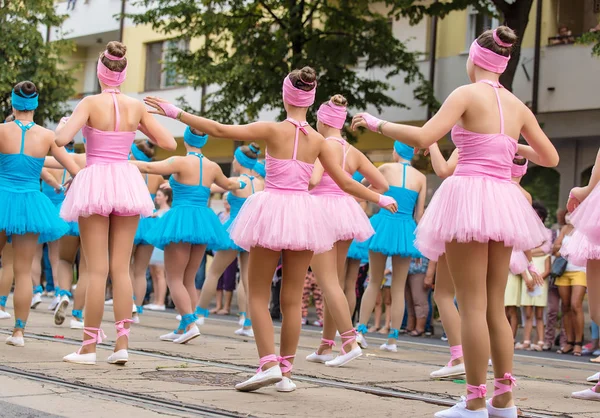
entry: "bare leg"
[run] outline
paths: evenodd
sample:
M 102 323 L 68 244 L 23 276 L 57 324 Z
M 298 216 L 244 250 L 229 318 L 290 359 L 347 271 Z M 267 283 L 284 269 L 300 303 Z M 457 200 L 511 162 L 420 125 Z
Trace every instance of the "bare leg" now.
M 405 303 L 406 307 L 405 310 L 407 318 L 406 327 L 406 331 L 414 331 L 416 328 L 416 322 L 415 309 L 413 297 L 411 290 L 410 276 L 406 279 L 405 290 Z
M 146 275 L 154 247 L 147 245 L 137 245 L 133 254 L 132 275 L 133 292 L 135 299 L 135 304 L 138 308 L 138 313 L 140 312 L 139 307 L 143 306 L 144 301 L 147 289 L 147 280 Z
M 584 322 L 583 301 L 586 291 L 586 286 L 572 286 L 571 305 L 574 340 L 576 344 L 574 348 L 574 355 L 581 355 L 584 332 Z
M 467 384 L 478 387 L 485 384 L 490 350 L 490 342 L 488 338 L 488 325 L 486 320 L 487 302 L 487 295 L 486 282 L 488 271 L 488 245 L 476 242 L 462 243 L 452 242 L 446 244 L 446 256 L 448 265 L 455 287 L 462 327 L 461 327 Z M 485 397 L 467 401 L 467 408 L 471 410 L 485 409 Z M 508 270 L 509 259 L 506 259 L 506 269 Z M 502 307 L 502 314 L 504 317 L 504 307 Z
M 353 259 L 347 259 L 347 262 L 345 275 L 344 292 L 346 296 L 348 303 L 351 317 L 353 317 L 356 307 L 357 298 L 356 297 L 356 282 L 357 282 L 360 265 L 360 261 Z
M 85 304 L 84 325 L 87 328 L 100 328 L 104 310 L 104 300 L 106 289 L 106 283 L 109 272 L 109 228 L 110 222 L 109 218 L 98 215 L 92 215 L 91 217 L 79 217 L 79 224 L 81 239 L 81 245 L 87 258 L 88 274 L 88 286 L 86 292 Z M 96 353 L 96 343 L 91 343 L 81 347 L 80 354 Z M 93 338 L 84 333 L 83 340 L 86 341 Z M 125 264 L 128 268 L 129 262 L 129 258 Z
M 489 259 L 487 269 L 487 311 L 486 315 L 491 347 L 491 353 L 495 378 L 500 379 L 504 377 L 506 373 L 512 374 L 514 351 L 511 338 L 511 329 L 504 313 L 504 294 L 508 278 L 510 258 L 512 249 L 503 245 L 505 243 L 489 242 Z M 492 402 L 494 407 L 503 408 L 514 406 L 512 391 L 493 398 Z M 479 355 L 483 374 L 487 373 L 487 351 L 482 351 Z M 483 335 L 482 330 L 471 329 L 471 335 L 477 339 L 476 334 Z M 510 385 L 510 381 L 501 379 L 500 383 Z M 467 360 L 470 355 L 470 351 L 464 355 Z M 487 345 L 487 340 L 480 346 Z M 479 338 L 479 342 L 485 339 Z M 481 401 L 485 404 L 485 398 Z M 473 341 L 469 340 L 469 344 Z
M 535 307 L 536 326 L 537 336 L 537 340 L 538 344 L 544 342 L 545 329 L 544 328 L 544 307 Z
M 448 338 L 448 342 L 450 347 L 462 346 L 461 333 L 461 323 L 458 311 L 454 302 L 455 294 L 454 286 L 447 263 L 445 254 L 439 257 L 436 269 L 436 280 L 434 294 L 434 299 L 439 311 L 445 332 Z M 452 360 L 452 365 L 463 363 L 463 357 Z
M 164 248 L 165 254 L 165 267 L 167 284 L 172 298 L 178 312 L 181 316 L 193 313 L 193 306 L 188 292 L 183 282 L 184 273 L 190 259 L 191 245 L 186 243 L 171 243 Z
M 391 287 L 387 286 L 382 288 L 381 296 L 382 298 L 382 303 L 385 308 L 385 322 L 381 328 L 380 333 L 387 335 L 389 332 L 391 325 L 391 317 L 392 313 L 391 302 Z
M 283 318 L 281 330 L 280 355 L 282 357 L 294 356 L 296 352 L 299 340 L 301 328 L 301 305 L 303 288 L 305 275 L 313 256 L 313 251 L 293 251 L 283 250 L 283 277 L 286 278 L 282 281 L 281 294 L 281 309 Z M 270 293 L 270 286 L 265 286 L 266 299 L 262 305 L 262 309 L 263 315 L 267 315 L 270 322 L 270 316 L 268 310 L 268 305 Z M 252 311 L 252 317 L 256 323 L 255 307 L 259 302 L 254 303 L 255 299 L 251 296 L 252 303 L 250 307 Z M 270 283 L 277 264 L 274 263 L 268 283 Z M 283 374 L 290 378 L 291 371 Z M 293 364 L 294 358 L 286 359 Z M 335 280 L 335 285 L 339 287 L 339 284 Z M 253 327 L 255 334 L 257 327 Z M 252 291 L 252 284 L 249 290 Z M 251 265 L 252 263 L 252 253 L 251 255 Z
M 206 312 L 217 290 L 217 285 L 220 277 L 228 266 L 233 262 L 237 256 L 237 251 L 217 251 L 214 256 L 211 264 L 208 270 L 198 305 L 201 310 L 196 311 L 201 316 L 208 316 Z M 220 298 L 217 298 L 217 307 L 215 311 L 221 308 Z
M 374 310 L 374 324 L 370 329 L 369 327 L 369 332 L 375 332 L 381 328 L 381 319 L 383 312 L 383 306 L 382 308 L 383 299 L 382 295 L 384 290 L 382 288 L 377 295 L 376 303 Z M 386 318 L 388 314 L 386 310 Z M 391 316 L 391 311 L 390 314 Z
M 38 235 L 28 234 L 23 235 L 13 235 L 12 237 L 14 252 L 14 261 L 13 259 L 15 287 L 13 300 L 16 326 L 13 330 L 13 336 L 23 336 L 24 327 L 29 315 L 32 297 L 31 276 L 32 263 L 36 250 Z M 4 240 L 0 243 L 3 247 L 5 240 L 5 235 Z M 24 323 L 20 326 L 19 321 Z
M 518 308 L 515 306 L 509 306 L 505 307 L 505 314 L 510 324 L 513 337 L 513 342 L 515 341 L 518 329 Z
M 411 297 L 413 304 L 413 308 L 415 319 L 415 335 L 426 332 L 425 331 L 426 322 L 429 309 L 428 300 L 428 292 L 425 288 L 424 284 L 425 274 L 414 274 L 409 276 L 407 281 L 411 292 Z
M 590 314 L 591 318 L 596 324 L 600 324 L 600 260 L 588 260 L 586 272 L 587 278 L 588 293 Z M 593 390 L 598 393 L 600 393 L 600 385 L 597 385 Z
M 381 284 L 384 277 L 385 265 L 387 257 L 382 253 L 369 252 L 370 262 L 371 276 L 366 290 L 363 295 L 360 308 L 359 323 L 359 332 L 363 333 L 367 332 L 366 328 L 376 303 L 377 296 L 380 292 Z
M 524 328 L 523 345 L 527 345 L 528 346 L 524 348 L 529 348 L 529 345 L 525 343 L 530 341 L 531 332 L 533 328 L 533 307 L 531 306 L 525 306 L 525 319 Z
M 274 333 L 273 325 L 268 306 L 270 298 L 270 292 L 271 284 L 280 256 L 280 252 L 274 251 L 260 247 L 253 247 L 249 254 L 249 263 L 248 270 L 249 286 L 247 290 L 249 298 L 253 303 L 249 306 L 253 320 L 253 329 L 258 352 L 260 358 L 275 354 Z M 264 365 L 263 370 L 265 370 L 276 365 L 276 362 L 269 362 Z M 288 321 L 296 321 L 300 326 L 300 317 L 288 318 Z M 302 286 L 305 273 L 307 269 L 309 260 L 307 266 L 302 272 L 302 278 L 299 285 Z
M 410 258 L 396 256 L 392 256 L 392 273 L 393 277 L 392 281 L 391 292 L 392 302 L 391 306 L 392 324 L 390 334 L 396 330 L 400 329 L 404 315 L 405 300 L 404 293 L 407 278 L 408 270 L 410 266 Z M 396 344 L 397 335 L 387 339 L 389 344 Z
M 198 303 L 197 291 L 195 287 L 195 277 L 202 262 L 206 247 L 205 245 L 191 245 L 190 257 L 184 273 L 184 285 L 190 297 L 192 313 L 194 308 Z
M 572 318 L 571 303 L 571 294 L 572 286 L 557 286 L 559 291 L 561 302 L 562 320 L 567 338 L 567 344 L 558 351 L 569 352 L 573 350 L 574 336 L 573 322 Z
M 65 236 L 59 240 L 59 259 L 56 285 L 62 290 L 70 292 L 73 280 L 73 265 L 80 245 L 79 238 L 74 236 Z
M 86 292 L 88 285 L 89 280 L 88 276 L 87 263 L 85 256 L 82 250 L 80 251 L 79 266 L 79 275 L 76 289 L 74 294 L 73 311 L 81 311 L 84 309 L 86 296 Z
M 5 307 L 6 299 L 8 296 L 12 287 L 14 279 L 13 258 L 14 256 L 12 244 L 5 243 L 3 247 L 2 254 L 2 268 L 0 278 L 0 299 L 0 310 L 5 311 Z M 6 236 L 2 233 L 0 236 L 0 241 L 6 243 Z
M 249 310 L 250 309 L 246 310 L 250 303 L 247 292 L 244 290 L 248 288 L 249 283 L 248 282 L 249 253 L 245 252 L 239 254 L 240 278 L 240 284 L 237 288 L 238 292 L 238 305 L 241 312 L 246 312 L 246 320 L 244 326 L 245 329 L 252 329 L 251 320 L 251 316 Z M 240 298 L 242 299 L 243 305 L 239 305 Z
M 159 306 L 165 306 L 166 290 L 166 286 L 164 266 L 154 265 L 150 266 L 152 279 L 153 283 L 153 304 Z
M 54 281 L 56 287 L 58 283 L 59 253 L 59 244 L 60 240 L 59 240 L 48 243 L 48 255 L 51 267 L 52 274 Z

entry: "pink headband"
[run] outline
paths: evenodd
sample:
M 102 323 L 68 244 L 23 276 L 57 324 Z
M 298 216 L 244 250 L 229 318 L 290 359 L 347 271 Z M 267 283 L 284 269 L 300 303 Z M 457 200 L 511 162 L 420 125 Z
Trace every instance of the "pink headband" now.
M 518 165 L 513 163 L 511 169 L 511 177 L 514 178 L 520 178 L 524 176 L 525 176 L 528 166 L 528 161 L 526 160 L 524 165 Z
M 102 62 L 102 56 L 98 59 L 97 70 L 97 75 L 99 80 L 106 85 L 112 87 L 120 86 L 124 82 L 126 78 L 127 72 L 127 65 L 122 72 L 116 72 L 111 70 L 105 66 Z M 119 61 L 124 59 L 126 57 L 117 57 L 108 53 L 106 50 L 102 55 L 111 61 Z
M 337 129 L 342 129 L 346 120 L 347 115 L 347 111 L 345 106 L 338 106 L 330 101 L 321 105 L 317 112 L 317 117 L 319 121 L 327 125 Z
M 471 45 L 469 53 L 469 57 L 474 64 L 483 69 L 491 72 L 501 74 L 506 70 L 510 57 L 503 56 L 479 45 L 476 39 Z
M 504 42 L 500 39 L 497 33 L 497 29 L 494 29 L 493 34 L 493 38 L 496 43 L 497 44 L 502 47 L 508 48 L 512 47 L 512 44 Z
M 316 90 L 316 81 L 315 84 L 315 88 L 309 91 L 305 91 L 294 87 L 289 77 L 290 76 L 286 76 L 283 82 L 283 87 L 282 89 L 284 102 L 294 106 L 301 107 L 309 107 L 313 104 L 315 100 Z

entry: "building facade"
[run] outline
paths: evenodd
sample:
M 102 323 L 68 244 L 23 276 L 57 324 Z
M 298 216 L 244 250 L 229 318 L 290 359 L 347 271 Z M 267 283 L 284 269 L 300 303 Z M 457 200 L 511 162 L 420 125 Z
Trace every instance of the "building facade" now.
M 531 174 L 557 179 L 547 187 L 557 189 L 550 192 L 561 205 L 566 202 L 570 188 L 587 180 L 600 144 L 600 88 L 594 76 L 600 72 L 600 58 L 591 57 L 591 47 L 572 43 L 572 38 L 598 26 L 598 15 L 594 13 L 600 9 L 600 0 L 534 0 L 522 46 L 521 56 L 513 86 L 514 93 L 527 104 L 532 101 L 536 11 L 536 1 L 543 1 L 541 24 L 541 48 L 538 117 L 545 131 L 559 150 L 561 162 L 553 173 L 532 169 Z M 164 70 L 163 62 L 172 41 L 146 26 L 136 26 L 126 18 L 122 23 L 118 17 L 124 6 L 126 13 L 142 12 L 130 2 L 121 0 L 79 0 L 56 2 L 57 10 L 69 16 L 62 28 L 51 32 L 51 40 L 62 37 L 75 41 L 76 49 L 69 61 L 69 65 L 77 66 L 76 97 L 71 101 L 73 106 L 85 95 L 97 93 L 99 89 L 96 77 L 97 57 L 108 41 L 121 39 L 127 45 L 129 65 L 127 81 L 122 86 L 122 92 L 141 99 L 147 95 L 156 95 L 172 101 L 182 96 L 190 104 L 200 104 L 201 91 L 178 85 L 176 76 Z M 438 21 L 435 54 L 436 63 L 434 88 L 437 99 L 442 101 L 457 87 L 468 82 L 465 68 L 470 42 L 484 29 L 496 26 L 498 21 L 486 15 L 479 14 L 474 10 L 456 11 Z M 385 108 L 381 116 L 388 120 L 419 125 L 427 120 L 427 110 L 413 98 L 413 86 L 403 84 L 402 76 L 390 80 L 395 87 L 389 94 L 408 108 Z M 419 64 L 424 75 L 429 73 L 432 19 L 425 19 L 413 27 L 405 19 L 391 22 L 394 34 L 414 51 L 422 53 L 422 59 Z M 366 133 L 360 136 L 356 146 L 377 163 L 391 160 L 392 141 L 372 133 Z M 228 169 L 233 156 L 232 141 L 209 141 L 204 151 L 212 159 L 222 164 L 224 169 Z M 160 120 L 178 138 L 182 138 L 184 127 L 181 123 L 165 119 Z M 557 38 L 561 26 L 566 26 L 572 35 Z M 375 79 L 383 77 L 383 71 L 369 70 L 369 76 Z M 260 119 L 273 120 L 277 116 L 274 112 L 265 112 Z M 181 48 L 197 48 L 200 43 L 193 40 Z M 439 182 L 434 176 L 430 176 L 431 192 Z M 441 146 L 452 147 L 451 142 L 445 139 Z M 184 152 L 181 143 L 178 152 Z

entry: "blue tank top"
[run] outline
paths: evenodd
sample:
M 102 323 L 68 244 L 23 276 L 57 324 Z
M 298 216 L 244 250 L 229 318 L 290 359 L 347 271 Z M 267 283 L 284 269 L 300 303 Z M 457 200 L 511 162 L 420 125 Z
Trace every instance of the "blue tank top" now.
M 39 192 L 39 181 L 45 158 L 37 158 L 24 154 L 25 135 L 27 131 L 33 127 L 35 123 L 31 122 L 24 126 L 20 120 L 13 121 L 21 128 L 22 132 L 20 150 L 18 154 L 6 154 L 0 153 L 0 188 L 13 192 Z
M 186 155 L 193 155 L 199 158 L 200 162 L 200 178 L 199 185 L 188 185 L 179 183 L 172 175 L 169 180 L 173 193 L 173 208 L 180 206 L 208 206 L 208 203 L 210 195 L 210 188 L 203 185 L 203 166 L 202 162 L 204 157 L 201 153 L 190 152 Z
M 230 221 L 236 218 L 240 210 L 247 198 L 240 197 L 236 196 L 231 193 L 228 193 L 227 200 L 230 206 Z M 254 177 L 246 175 L 247 174 L 243 174 L 239 177 L 244 176 L 250 180 L 250 184 L 252 189 L 252 195 L 255 192 L 253 183 Z
M 386 210 L 379 211 L 379 213 L 389 216 L 407 218 L 413 219 L 414 211 L 417 201 L 419 193 L 413 190 L 408 189 L 405 187 L 406 183 L 406 169 L 409 164 L 403 162 L 403 179 L 402 186 L 389 186 L 389 190 L 383 194 L 392 197 L 395 199 L 398 205 L 398 211 L 394 214 Z

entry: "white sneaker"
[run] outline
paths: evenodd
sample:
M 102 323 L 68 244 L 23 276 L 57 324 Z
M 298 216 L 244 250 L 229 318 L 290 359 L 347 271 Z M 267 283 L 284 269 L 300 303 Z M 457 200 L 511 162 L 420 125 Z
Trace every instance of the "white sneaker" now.
M 65 295 L 61 297 L 59 302 L 56 306 L 54 314 L 54 321 L 55 325 L 59 325 L 59 326 L 63 324 L 66 317 L 66 311 L 69 305 L 70 301 L 69 297 Z
M 170 332 L 172 333 L 165 334 L 160 336 L 160 340 L 163 341 L 167 341 L 172 342 L 174 341 L 182 335 L 174 332 Z
M 356 337 L 356 341 L 359 346 L 363 349 L 367 349 L 368 348 L 368 344 L 363 334 L 359 333 L 358 333 Z
M 178 335 L 178 338 L 173 341 L 174 343 L 181 344 L 185 344 L 200 335 L 200 332 L 197 326 L 194 324 L 188 331 L 180 335 Z
M 491 400 L 486 401 L 486 405 L 489 417 L 496 418 L 517 418 L 518 416 L 517 407 L 515 406 L 504 408 L 497 408 L 492 406 Z
M 460 363 L 453 366 L 445 366 L 438 370 L 431 372 L 430 377 L 433 378 L 445 378 L 463 375 L 465 374 L 465 368 L 464 363 Z
M 239 329 L 233 332 L 237 335 L 242 336 L 243 336 L 251 338 L 255 337 L 252 329 L 246 329 L 242 327 L 242 328 Z
M 70 322 L 70 329 L 83 329 L 84 327 L 84 322 L 76 319 L 71 319 Z
M 181 321 L 182 318 L 181 315 L 178 314 L 176 317 L 177 322 L 178 321 Z
M 31 309 L 35 309 L 42 301 L 42 298 L 40 293 L 35 293 L 32 298 L 31 307 Z
M 492 361 L 490 358 L 488 361 L 488 365 L 489 367 L 493 366 Z
M 312 352 L 314 353 L 309 354 L 306 358 L 307 361 L 315 363 L 320 363 L 324 364 L 329 361 L 333 360 L 336 356 L 332 353 L 324 354 L 319 354 L 316 352 Z
M 281 381 L 275 384 L 276 390 L 279 392 L 291 392 L 295 390 L 296 389 L 296 385 L 295 384 L 290 378 L 286 377 L 282 377 Z
M 352 350 L 344 354 L 340 354 L 333 359 L 325 363 L 326 366 L 331 367 L 341 367 L 353 360 L 361 356 L 362 356 L 362 349 L 359 347 L 357 347 Z
M 600 393 L 598 393 L 591 389 L 586 389 L 586 390 L 575 392 L 573 392 L 571 396 L 576 399 L 587 400 L 596 401 L 600 401 Z
M 198 316 L 195 322 L 195 324 L 199 326 L 203 326 L 205 322 L 205 317 L 201 316 Z
M 105 305 L 110 306 L 114 305 L 113 304 L 113 299 L 110 299 L 105 301 Z
M 12 317 L 10 313 L 5 311 L 0 310 L 0 319 L 10 319 Z
M 110 364 L 125 365 L 128 361 L 128 353 L 126 349 L 122 349 L 118 351 L 113 353 L 108 357 L 107 362 Z
M 395 344 L 389 344 L 385 343 L 380 346 L 380 350 L 383 351 L 392 352 L 396 353 L 398 351 L 397 349 L 397 345 Z
M 241 326 L 243 326 L 245 321 L 246 317 L 245 315 L 240 315 L 238 320 L 238 324 Z
M 132 312 L 133 314 L 137 314 L 137 307 L 134 302 L 132 305 Z
M 466 398 L 462 396 L 462 400 L 455 405 L 451 408 L 435 413 L 435 418 L 489 418 L 489 415 L 487 409 L 473 411 L 466 409 Z
M 96 365 L 96 353 L 80 354 L 75 352 L 63 357 L 63 361 L 71 363 L 89 365 Z
M 48 310 L 55 310 L 60 301 L 60 296 L 55 296 L 51 302 L 48 307 Z
M 283 377 L 279 365 L 276 365 L 266 370 L 262 370 L 257 373 L 249 379 L 239 384 L 235 385 L 235 389 L 239 391 L 248 392 L 255 391 L 263 387 L 269 386 L 277 383 L 282 381 Z
M 24 338 L 22 337 L 17 337 L 11 336 L 6 339 L 6 343 L 7 345 L 11 345 L 17 347 L 24 347 Z
M 590 382 L 594 383 L 599 382 L 600 378 L 600 372 L 597 373 L 591 376 L 586 379 L 589 383 Z
M 166 309 L 165 305 L 161 305 L 149 304 L 147 305 L 145 305 L 144 308 L 145 310 L 156 311 L 165 311 Z

